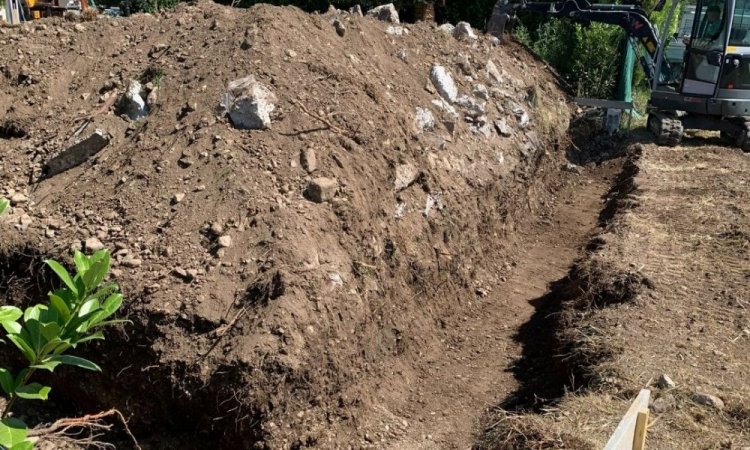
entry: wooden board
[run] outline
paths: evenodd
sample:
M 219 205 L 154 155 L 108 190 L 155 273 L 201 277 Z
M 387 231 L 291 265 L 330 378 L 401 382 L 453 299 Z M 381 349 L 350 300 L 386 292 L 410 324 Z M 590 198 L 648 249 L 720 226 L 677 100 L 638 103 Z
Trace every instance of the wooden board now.
M 635 441 L 636 425 L 638 421 L 639 412 L 648 411 L 650 396 L 650 389 L 642 389 L 618 425 L 610 439 L 603 450 L 633 450 Z

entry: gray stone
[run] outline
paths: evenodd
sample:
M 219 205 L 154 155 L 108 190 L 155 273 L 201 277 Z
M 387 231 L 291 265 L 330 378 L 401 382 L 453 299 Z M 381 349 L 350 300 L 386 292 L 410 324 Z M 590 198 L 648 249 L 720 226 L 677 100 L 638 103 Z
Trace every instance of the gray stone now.
M 699 404 L 720 410 L 724 408 L 724 403 L 719 397 L 702 392 L 698 392 L 693 395 L 693 401 Z
M 462 95 L 462 96 L 456 99 L 455 104 L 463 109 L 467 116 L 475 119 L 482 116 L 486 114 L 486 104 L 479 100 L 466 95 Z
M 410 164 L 401 164 L 396 167 L 395 174 L 394 187 L 397 192 L 405 189 L 412 185 L 421 175 L 421 170 Z
M 450 104 L 454 103 L 458 95 L 458 89 L 451 75 L 445 67 L 438 65 L 434 65 L 431 70 L 430 74 L 430 78 L 433 84 L 442 98 L 446 100 Z
M 132 120 L 138 120 L 147 116 L 148 114 L 148 107 L 142 96 L 143 94 L 143 88 L 140 82 L 136 80 L 130 80 L 124 94 L 119 101 L 117 113 L 121 115 L 125 115 Z
M 316 154 L 313 148 L 306 148 L 300 151 L 300 162 L 302 167 L 309 173 L 314 172 L 317 168 L 317 163 Z
M 666 374 L 662 374 L 657 381 L 657 385 L 659 388 L 666 389 L 671 389 L 676 387 L 676 385 L 674 381 Z M 573 165 L 576 169 L 577 167 L 578 166 Z
M 132 268 L 136 268 L 141 266 L 142 264 L 142 260 L 134 256 L 129 254 L 129 255 L 125 256 L 121 262 L 122 265 L 126 267 Z
M 264 129 L 269 127 L 271 122 L 271 113 L 275 110 L 276 97 L 266 86 L 260 83 L 251 75 L 228 83 L 227 90 L 222 97 L 221 104 L 235 127 L 243 129 Z
M 415 117 L 415 126 L 418 131 L 432 131 L 435 126 L 435 119 L 431 111 L 425 108 L 417 107 Z
M 676 401 L 673 395 L 669 394 L 661 396 L 654 400 L 650 407 L 653 412 L 657 414 L 663 414 L 675 409 L 676 405 Z
M 453 31 L 453 35 L 456 39 L 461 40 L 476 40 L 478 37 L 474 32 L 470 24 L 466 22 L 459 22 L 455 27 Z
M 110 140 L 109 136 L 104 134 L 101 130 L 96 130 L 90 137 L 64 150 L 59 154 L 47 162 L 43 171 L 45 177 L 51 177 L 83 163 L 95 155 L 105 147 L 107 146 Z
M 505 137 L 509 137 L 512 135 L 512 131 L 505 120 L 506 119 L 500 119 L 496 121 L 495 120 L 494 124 L 497 131 L 500 135 Z
M 495 5 L 491 16 L 487 26 L 487 33 L 501 41 L 503 38 L 503 32 L 510 18 L 510 14 L 507 12 L 508 8 L 508 2 L 504 0 L 500 0 Z
M 459 67 L 464 74 L 468 76 L 473 76 L 473 69 L 468 55 L 464 54 L 460 54 L 456 57 L 455 62 Z
M 86 239 L 84 243 L 84 248 L 86 252 L 90 252 L 92 253 L 101 250 L 105 248 L 104 244 L 96 237 L 91 237 Z
M 401 23 L 400 22 L 398 13 L 393 3 L 388 4 L 379 6 L 372 9 L 367 12 L 368 16 L 377 18 L 379 20 L 397 24 Z
M 474 87 L 473 94 L 480 98 L 484 100 L 489 100 L 490 97 L 489 92 L 486 86 L 482 84 L 479 84 Z
M 344 24 L 340 19 L 336 18 L 333 22 L 333 25 L 335 29 L 337 34 L 341 37 L 345 36 L 347 30 L 345 25 Z
M 526 128 L 530 122 L 530 118 L 526 111 L 522 107 L 518 106 L 514 106 L 512 109 L 513 114 L 515 115 L 518 121 L 519 127 L 522 129 Z
M 181 203 L 184 199 L 185 198 L 185 194 L 183 193 L 175 193 L 172 199 L 172 203 L 175 204 Z
M 311 201 L 318 203 L 323 203 L 333 199 L 338 189 L 338 183 L 335 179 L 320 177 L 310 181 L 305 192 L 305 196 Z
M 359 15 L 359 16 L 363 16 L 361 5 L 357 4 L 349 9 L 350 14 Z

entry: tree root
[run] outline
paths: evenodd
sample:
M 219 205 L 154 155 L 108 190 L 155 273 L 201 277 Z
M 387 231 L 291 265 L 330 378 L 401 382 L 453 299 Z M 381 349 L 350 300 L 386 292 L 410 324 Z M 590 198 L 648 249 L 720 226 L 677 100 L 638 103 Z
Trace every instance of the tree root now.
M 77 418 L 66 418 L 58 420 L 46 427 L 40 427 L 29 430 L 29 437 L 36 439 L 38 444 L 47 442 L 58 447 L 62 444 L 72 444 L 86 448 L 105 449 L 115 449 L 116 445 L 98 440 L 105 432 L 110 431 L 113 425 L 105 423 L 105 419 L 113 417 L 122 424 L 125 432 L 133 442 L 135 450 L 142 450 L 128 426 L 127 421 L 120 411 L 114 408 L 110 410 Z

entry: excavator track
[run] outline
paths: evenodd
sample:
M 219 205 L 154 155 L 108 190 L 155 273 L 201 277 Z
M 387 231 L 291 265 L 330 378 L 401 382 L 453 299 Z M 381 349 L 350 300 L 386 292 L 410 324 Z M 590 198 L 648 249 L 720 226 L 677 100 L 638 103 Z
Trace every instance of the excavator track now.
M 677 118 L 671 117 L 667 115 L 655 112 L 649 113 L 648 122 L 648 129 L 656 136 L 656 144 L 666 146 L 677 146 L 682 140 L 684 129 L 681 121 Z

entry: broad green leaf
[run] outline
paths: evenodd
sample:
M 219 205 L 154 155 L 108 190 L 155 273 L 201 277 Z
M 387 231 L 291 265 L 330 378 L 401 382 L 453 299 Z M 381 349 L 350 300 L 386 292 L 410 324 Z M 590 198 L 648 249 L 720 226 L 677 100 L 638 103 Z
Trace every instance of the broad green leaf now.
M 7 208 L 9 204 L 8 200 L 4 199 L 0 199 L 0 215 L 2 215 L 4 213 Z
M 51 391 L 51 388 L 47 386 L 44 386 L 38 383 L 31 383 L 26 385 L 17 387 L 15 390 L 15 394 L 20 398 L 36 400 L 47 400 L 49 392 Z
M 48 355 L 53 353 L 56 348 L 63 342 L 59 337 L 55 337 L 49 341 L 39 350 L 38 355 L 38 360 L 44 360 Z
M 26 308 L 24 315 L 24 322 L 27 322 L 31 320 L 37 320 L 38 322 L 42 310 L 47 309 L 45 305 L 38 304 L 33 306 Z
M 43 325 L 53 323 L 60 325 L 60 316 L 55 308 L 45 308 L 40 311 L 39 322 Z
M 106 275 L 109 269 L 109 254 L 105 253 L 101 259 L 93 263 L 83 276 L 84 284 L 90 289 L 92 289 L 99 285 Z
M 103 304 L 103 308 L 107 313 L 107 315 L 111 315 L 119 309 L 122 304 L 123 300 L 123 296 L 121 293 L 117 293 L 110 296 L 105 300 Z
M 8 370 L 4 368 L 0 368 L 0 386 L 5 393 L 9 395 L 13 393 L 14 389 L 14 383 L 12 375 Z
M 131 324 L 132 322 L 133 321 L 122 319 L 117 319 L 113 320 L 110 320 L 99 323 L 91 327 L 94 328 L 99 328 L 99 327 L 115 325 L 120 324 Z
M 33 319 L 26 322 L 26 328 L 28 336 L 27 342 L 37 355 L 46 341 L 44 339 L 41 333 L 41 326 L 37 319 Z
M 34 448 L 34 443 L 30 441 L 25 441 L 16 444 L 9 449 L 10 450 L 33 450 Z
M 0 322 L 9 321 L 16 321 L 24 314 L 19 308 L 12 306 L 2 306 L 0 309 Z
M 57 295 L 53 294 L 49 294 L 50 304 L 52 308 L 56 311 L 62 319 L 66 322 L 70 319 L 71 313 L 70 309 L 66 303 L 62 298 Z
M 55 355 L 59 355 L 72 347 L 71 343 L 66 340 L 63 340 L 51 353 Z
M 3 321 L 5 322 L 0 322 L 0 325 L 5 329 L 8 334 L 17 334 L 21 332 L 22 330 L 22 326 L 20 323 L 13 321 Z
M 78 317 L 83 317 L 90 313 L 100 309 L 100 302 L 96 299 L 89 299 L 82 305 L 78 313 Z
M 23 338 L 21 334 L 9 334 L 7 339 L 11 340 L 27 359 L 27 360 L 32 363 L 36 360 L 36 355 L 34 351 L 27 341 Z
M 90 262 L 88 257 L 81 252 L 76 250 L 74 253 L 74 260 L 76 268 L 79 273 L 84 272 L 88 270 L 90 266 Z
M 42 324 L 41 327 L 41 333 L 43 337 L 47 342 L 52 341 L 55 339 L 59 339 L 61 332 L 61 328 L 57 323 L 51 322 L 50 323 Z
M 89 370 L 96 371 L 101 371 L 101 368 L 96 364 L 86 359 L 70 355 L 58 355 L 49 359 L 52 360 L 59 361 L 63 364 L 74 366 Z
M 26 424 L 17 418 L 7 417 L 0 422 L 0 443 L 3 447 L 11 449 L 13 447 L 26 441 L 28 432 Z
M 77 294 L 78 298 L 82 300 L 86 297 L 87 292 L 87 288 L 80 274 L 77 274 L 73 279 L 73 281 L 75 285 L 77 290 Z
M 58 276 L 63 282 L 73 293 L 77 295 L 79 291 L 78 290 L 70 275 L 67 271 L 61 264 L 54 260 L 47 260 L 46 263 Z
M 31 366 L 30 367 L 37 369 L 47 370 L 51 372 L 53 372 L 56 367 L 62 363 L 60 362 L 51 358 L 41 363 Z

